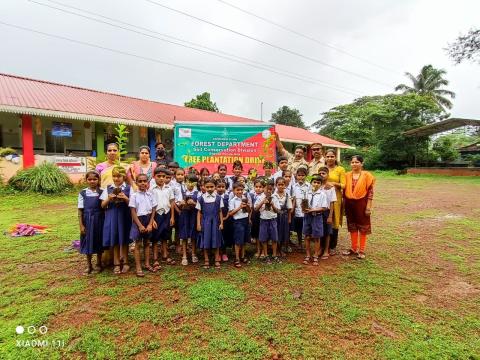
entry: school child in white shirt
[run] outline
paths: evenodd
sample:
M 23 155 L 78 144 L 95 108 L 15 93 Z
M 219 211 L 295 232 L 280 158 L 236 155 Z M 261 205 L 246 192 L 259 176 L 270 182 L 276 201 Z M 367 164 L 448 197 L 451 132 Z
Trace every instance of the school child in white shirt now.
M 279 211 L 277 219 L 278 238 L 279 250 L 280 254 L 282 257 L 286 256 L 287 250 L 289 244 L 290 238 L 290 227 L 291 219 L 293 208 L 291 195 L 286 191 L 286 180 L 282 177 L 278 177 L 276 181 L 276 190 L 273 196 L 278 197 L 279 207 Z
M 244 185 L 238 182 L 233 185 L 233 196 L 229 201 L 229 211 L 228 216 L 234 220 L 232 220 L 233 236 L 235 251 L 235 259 L 234 266 L 238 268 L 242 267 L 241 262 L 246 263 L 247 261 L 245 257 L 245 245 L 248 241 L 249 237 L 249 224 L 250 208 L 248 194 L 244 194 Z
M 262 246 L 262 252 L 259 259 L 265 259 L 268 264 L 270 261 L 267 248 L 268 246 L 268 241 L 272 241 L 272 255 L 274 261 L 279 262 L 277 251 L 278 239 L 277 214 L 280 210 L 280 206 L 277 197 L 272 196 L 274 188 L 273 181 L 267 183 L 264 193 L 259 196 L 256 201 L 254 206 L 255 210 L 260 211 L 260 217 L 259 240 Z
M 140 249 L 142 245 L 144 252 L 145 268 L 148 270 L 153 272 L 156 270 L 150 266 L 150 243 L 153 227 L 153 223 L 156 210 L 156 203 L 153 194 L 147 189 L 149 180 L 147 175 L 142 173 L 136 177 L 136 183 L 137 191 L 132 193 L 130 197 L 129 203 L 132 219 L 132 225 L 130 233 L 130 238 L 135 244 L 134 253 L 136 269 L 136 274 L 139 278 L 144 276 L 142 269 L 140 257 Z
M 105 214 L 101 206 L 101 201 L 100 196 L 103 190 L 99 186 L 100 180 L 100 176 L 98 172 L 94 170 L 90 170 L 85 174 L 85 179 L 88 184 L 88 188 L 82 190 L 78 196 L 78 212 L 80 231 L 80 253 L 86 255 L 87 263 L 87 267 L 84 272 L 85 275 L 91 274 L 94 270 L 100 273 L 103 269 L 102 264 L 102 256 L 103 248 L 102 244 L 103 234 L 104 218 Z M 95 269 L 92 264 L 92 254 L 97 253 L 97 266 Z
M 303 229 L 304 213 L 302 210 L 302 202 L 305 203 L 307 199 L 307 194 L 310 189 L 310 185 L 305 181 L 308 171 L 306 167 L 301 166 L 297 169 L 296 176 L 296 181 L 292 187 L 292 195 L 294 199 L 294 207 L 293 230 L 297 236 L 297 245 L 299 249 L 302 249 L 302 239 Z
M 263 165 L 264 174 L 264 178 L 267 180 L 272 180 L 273 178 L 273 163 L 270 161 L 265 161 Z
M 322 183 L 320 189 L 326 193 L 328 207 L 323 214 L 324 226 L 324 235 L 321 239 L 321 249 L 322 254 L 321 259 L 325 260 L 329 258 L 330 236 L 332 232 L 333 214 L 334 204 L 337 200 L 336 192 L 335 187 L 331 187 L 328 189 L 326 189 L 325 185 L 328 179 L 329 173 L 328 167 L 319 167 L 318 173 L 322 179 Z
M 324 235 L 323 220 L 323 213 L 328 207 L 327 197 L 324 191 L 320 189 L 322 182 L 322 178 L 318 175 L 313 175 L 311 182 L 312 187 L 307 196 L 308 204 L 304 204 L 303 211 L 305 215 L 303 225 L 303 233 L 305 236 L 306 256 L 303 262 L 306 266 L 310 263 L 311 253 L 310 244 L 313 239 L 314 245 L 313 265 L 318 266 L 318 260 L 320 253 L 320 238 Z
M 215 268 L 220 268 L 221 264 L 220 251 L 219 251 L 222 244 L 222 236 L 223 222 L 222 209 L 224 204 L 222 199 L 215 191 L 216 184 L 212 178 L 205 178 L 204 183 L 206 193 L 199 196 L 196 206 L 198 211 L 197 216 L 197 230 L 200 234 L 198 245 L 198 247 L 204 251 L 204 263 L 203 267 L 206 269 L 210 268 L 209 253 L 210 248 L 214 250 L 215 260 Z
M 157 167 L 154 172 L 155 176 L 155 184 L 151 189 L 157 204 L 156 212 L 153 225 L 154 229 L 152 236 L 153 242 L 154 261 L 153 268 L 159 269 L 160 265 L 157 259 L 158 253 L 158 242 L 161 242 L 162 260 L 169 265 L 174 265 L 175 261 L 168 256 L 168 242 L 171 236 L 171 227 L 173 227 L 175 223 L 174 214 L 173 210 L 174 206 L 175 198 L 173 190 L 170 185 L 166 184 L 166 179 L 168 175 L 171 179 L 172 173 L 167 169 Z
M 280 177 L 285 177 L 285 173 L 284 173 L 288 168 L 288 158 L 285 156 L 279 156 L 277 159 L 279 169 L 273 175 L 273 179 L 275 182 L 277 178 Z
M 182 255 L 182 260 L 181 264 L 185 266 L 188 265 L 187 252 L 187 248 L 189 243 L 191 244 L 192 252 L 192 263 L 198 263 L 198 258 L 196 255 L 196 246 L 197 238 L 196 225 L 197 215 L 196 204 L 199 196 L 199 192 L 196 188 L 196 184 L 198 180 L 197 176 L 192 174 L 187 177 L 186 186 L 185 190 L 181 190 L 182 200 L 180 203 L 180 211 L 178 229 L 179 227 L 179 237 L 181 245 Z

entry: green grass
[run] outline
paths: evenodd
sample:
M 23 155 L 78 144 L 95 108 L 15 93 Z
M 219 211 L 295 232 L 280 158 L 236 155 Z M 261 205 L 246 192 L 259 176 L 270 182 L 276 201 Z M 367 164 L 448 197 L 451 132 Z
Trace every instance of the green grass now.
M 318 268 L 301 266 L 301 255 L 294 255 L 287 263 L 267 265 L 255 262 L 238 269 L 226 265 L 220 270 L 203 270 L 196 266 L 164 266 L 160 272 L 138 279 L 133 273 L 116 277 L 110 270 L 89 277 L 81 276 L 85 261 L 79 254 L 65 251 L 78 236 L 76 209 L 76 193 L 48 196 L 5 192 L 0 203 L 0 228 L 6 230 L 17 222 L 37 223 L 50 226 L 48 234 L 29 238 L 0 237 L 0 359 L 104 359 L 141 357 L 155 359 L 270 359 L 275 356 L 285 359 L 340 359 L 363 358 L 390 359 L 480 359 L 480 227 L 478 205 L 480 201 L 480 179 L 424 175 L 395 175 L 391 172 L 376 172 L 377 182 L 374 204 L 373 234 L 369 239 L 366 260 L 361 262 L 338 256 L 321 263 Z M 46 335 L 14 334 L 17 325 L 48 326 Z M 18 347 L 16 341 L 46 340 L 62 343 L 60 347 Z M 455 191 L 455 198 L 446 203 L 436 199 L 438 194 Z M 349 247 L 343 230 L 340 237 L 340 248 Z

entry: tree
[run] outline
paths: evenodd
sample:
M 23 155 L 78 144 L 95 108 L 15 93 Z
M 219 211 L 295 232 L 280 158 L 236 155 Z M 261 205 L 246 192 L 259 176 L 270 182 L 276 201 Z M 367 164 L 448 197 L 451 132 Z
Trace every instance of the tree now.
M 480 63 L 480 29 L 471 29 L 466 35 L 462 35 L 457 38 L 455 42 L 451 43 L 446 49 L 449 56 L 453 59 L 456 64 L 460 64 L 464 60 Z
M 400 84 L 395 87 L 395 91 L 403 91 L 404 94 L 413 93 L 431 96 L 434 100 L 443 110 L 452 108 L 452 102 L 446 97 L 455 98 L 455 93 L 451 91 L 441 88 L 442 86 L 446 86 L 450 83 L 443 77 L 446 73 L 446 71 L 442 69 L 437 69 L 430 65 L 424 65 L 417 77 L 408 72 L 404 74 L 412 81 L 412 87 L 405 84 Z
M 336 107 L 324 113 L 321 119 L 314 123 L 312 127 L 320 128 L 320 133 L 355 146 L 355 152 L 365 155 L 368 167 L 400 168 L 413 165 L 416 155 L 418 159 L 428 153 L 428 137 L 415 138 L 402 135 L 405 131 L 434 122 L 442 110 L 430 96 L 422 94 L 411 93 L 409 94 L 390 94 L 382 96 L 372 96 L 359 98 L 352 103 Z
M 444 162 L 456 160 L 460 156 L 459 152 L 456 147 L 452 138 L 448 136 L 441 136 L 434 141 L 432 148 L 439 157 Z
M 305 129 L 307 128 L 302 119 L 302 115 L 298 109 L 287 107 L 289 106 L 283 106 L 274 113 L 272 113 L 271 121 L 277 124 L 286 125 Z
M 185 104 L 183 105 L 187 107 L 201 109 L 214 112 L 219 112 L 219 110 L 215 102 L 212 102 L 211 98 L 210 97 L 210 93 L 206 92 L 196 96 L 196 98 L 192 99 L 188 102 L 183 103 Z

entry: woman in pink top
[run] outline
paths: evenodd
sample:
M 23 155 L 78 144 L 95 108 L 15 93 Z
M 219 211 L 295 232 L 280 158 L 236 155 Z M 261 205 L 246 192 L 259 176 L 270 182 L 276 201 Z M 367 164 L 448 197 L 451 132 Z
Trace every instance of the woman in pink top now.
M 131 163 L 127 171 L 127 183 L 136 191 L 136 179 L 139 174 L 143 174 L 147 175 L 149 183 L 152 178 L 157 164 L 154 162 L 150 161 L 150 148 L 147 146 L 141 146 L 139 149 L 139 160 Z

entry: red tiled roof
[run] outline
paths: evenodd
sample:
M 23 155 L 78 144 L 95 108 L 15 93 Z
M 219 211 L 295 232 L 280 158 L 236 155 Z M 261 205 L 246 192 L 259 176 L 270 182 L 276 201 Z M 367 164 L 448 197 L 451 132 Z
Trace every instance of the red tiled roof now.
M 307 144 L 316 143 L 320 143 L 324 146 L 329 146 L 345 148 L 350 148 L 350 146 L 341 142 L 335 140 L 319 134 L 303 129 L 290 126 L 276 124 L 275 127 L 277 132 L 282 140 L 282 141 Z
M 180 121 L 257 123 L 259 120 L 213 112 L 130 97 L 72 86 L 0 73 L 0 111 L 6 111 L 36 115 L 56 116 L 65 118 L 112 122 L 125 122 L 133 125 L 163 127 L 172 128 L 175 120 Z M 277 130 L 282 140 L 286 141 L 307 143 L 318 142 L 328 145 L 343 147 L 349 147 L 347 145 L 317 134 L 305 130 L 287 126 L 277 125 Z

